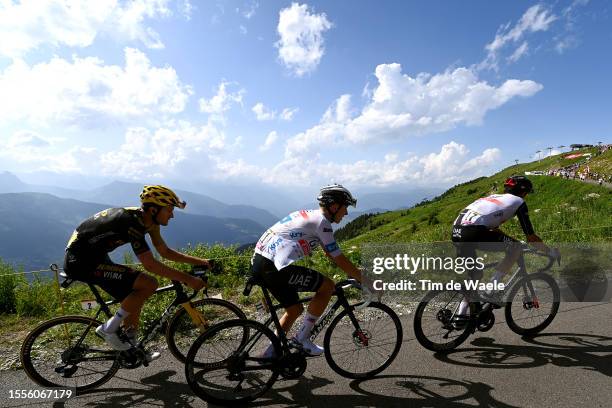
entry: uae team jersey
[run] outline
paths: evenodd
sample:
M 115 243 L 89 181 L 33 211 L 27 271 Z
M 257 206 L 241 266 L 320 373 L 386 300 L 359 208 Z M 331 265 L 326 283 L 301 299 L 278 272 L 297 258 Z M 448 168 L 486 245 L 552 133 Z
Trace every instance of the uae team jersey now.
M 459 215 L 453 224 L 456 226 L 468 226 L 472 225 L 479 226 L 484 226 L 491 229 L 496 228 L 509 219 L 516 215 L 525 234 L 530 235 L 534 233 L 532 225 L 529 218 L 527 206 L 524 200 L 520 197 L 510 194 L 495 194 L 487 197 L 480 198 L 465 208 Z
M 311 254 L 313 250 L 320 245 L 324 251 L 333 257 L 340 255 L 341 251 L 334 237 L 330 221 L 326 219 L 320 210 L 300 210 L 292 213 L 275 224 L 264 233 L 256 244 L 255 252 L 272 261 L 279 270 L 302 258 Z

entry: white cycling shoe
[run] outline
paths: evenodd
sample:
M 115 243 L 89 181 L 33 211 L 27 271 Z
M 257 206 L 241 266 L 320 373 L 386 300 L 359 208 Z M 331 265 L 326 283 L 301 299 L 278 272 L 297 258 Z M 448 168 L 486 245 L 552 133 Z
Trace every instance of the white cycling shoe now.
M 104 340 L 107 344 L 111 346 L 114 350 L 121 351 L 129 350 L 133 346 L 128 342 L 124 341 L 120 339 L 116 332 L 114 333 L 109 333 L 104 330 L 102 324 L 96 328 L 95 333 Z
M 145 353 L 145 357 L 148 364 L 149 363 L 153 361 L 158 359 L 161 355 L 161 353 L 156 351 L 148 351 Z
M 295 336 L 292 340 L 296 342 L 300 343 L 303 349 L 308 355 L 313 356 L 319 356 L 324 353 L 324 348 L 317 345 L 307 338 L 300 341 Z

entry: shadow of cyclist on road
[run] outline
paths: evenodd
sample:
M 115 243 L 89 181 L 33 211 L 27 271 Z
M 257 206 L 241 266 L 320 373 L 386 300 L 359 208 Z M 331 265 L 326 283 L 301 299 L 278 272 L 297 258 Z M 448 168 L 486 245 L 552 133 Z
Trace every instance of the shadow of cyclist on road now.
M 96 402 L 88 402 L 80 405 L 103 408 L 108 407 L 126 407 L 141 404 L 149 403 L 157 406 L 170 407 L 181 407 L 190 406 L 193 401 L 197 399 L 185 382 L 172 382 L 171 377 L 177 376 L 181 378 L 180 374 L 172 370 L 164 370 L 151 376 L 142 378 L 133 388 L 110 388 L 94 390 L 82 393 L 81 395 L 101 393 L 99 394 L 109 394 L 102 401 Z
M 531 338 L 524 337 L 523 340 L 534 346 L 499 344 L 492 338 L 477 338 L 471 344 L 476 347 L 459 349 L 445 354 L 439 353 L 434 354 L 435 358 L 441 361 L 452 364 L 479 368 L 504 369 L 519 369 L 535 367 L 551 364 L 560 367 L 579 367 L 584 369 L 601 373 L 612 378 L 612 354 L 603 357 L 600 353 L 612 353 L 612 337 L 593 334 L 563 333 L 547 333 Z

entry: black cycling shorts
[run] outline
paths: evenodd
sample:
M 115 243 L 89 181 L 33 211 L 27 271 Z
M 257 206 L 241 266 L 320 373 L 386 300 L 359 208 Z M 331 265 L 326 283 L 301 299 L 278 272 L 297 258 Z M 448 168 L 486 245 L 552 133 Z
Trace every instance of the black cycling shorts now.
M 514 243 L 519 241 L 505 234 L 501 231 L 497 229 L 490 229 L 486 226 L 472 225 L 466 226 L 454 226 L 452 232 L 452 240 L 457 250 L 457 256 L 475 258 L 476 256 L 476 249 L 495 252 L 508 252 L 514 247 Z
M 94 284 L 100 287 L 118 301 L 123 301 L 133 290 L 134 283 L 141 272 L 123 265 L 113 263 L 107 255 L 99 257 L 84 256 L 80 256 L 66 249 L 64 264 L 64 270 L 70 278 L 84 282 Z
M 273 262 L 259 254 L 255 254 L 253 258 L 251 274 L 261 281 L 265 286 L 281 304 L 285 308 L 299 303 L 299 297 L 298 292 L 316 292 L 321 286 L 325 278 L 322 274 L 312 269 L 301 266 L 293 265 L 289 265 L 279 270 L 277 270 Z

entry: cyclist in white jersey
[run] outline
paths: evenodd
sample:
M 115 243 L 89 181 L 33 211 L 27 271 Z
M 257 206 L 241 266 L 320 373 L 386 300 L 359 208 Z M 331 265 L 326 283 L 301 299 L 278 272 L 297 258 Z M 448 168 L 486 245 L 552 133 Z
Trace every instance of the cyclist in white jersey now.
M 305 351 L 311 355 L 320 355 L 324 349 L 310 341 L 310 335 L 313 325 L 326 307 L 335 289 L 333 281 L 314 270 L 302 266 L 294 265 L 295 261 L 311 254 L 320 245 L 327 255 L 350 277 L 362 281 L 361 272 L 342 253 L 333 235 L 332 223 L 339 223 L 346 214 L 348 206 L 356 206 L 356 201 L 348 190 L 339 184 L 333 184 L 322 188 L 318 197 L 320 208 L 316 210 L 305 210 L 293 212 L 268 229 L 257 242 L 252 262 L 252 275 L 261 280 L 264 285 L 285 308 L 285 312 L 280 321 L 281 328 L 287 333 L 304 309 L 299 300 L 298 292 L 307 291 L 317 292 L 310 302 L 301 327 L 295 339 L 302 344 Z M 267 355 L 274 349 L 269 348 Z
M 517 260 L 520 255 L 521 248 L 517 240 L 500 231 L 499 226 L 513 217 L 517 217 L 528 242 L 541 251 L 558 257 L 558 250 L 549 248 L 535 233 L 529 218 L 527 205 L 524 199 L 528 193 L 533 192 L 532 182 L 523 176 L 512 176 L 505 181 L 504 186 L 505 194 L 496 194 L 481 198 L 472 203 L 462 210 L 454 222 L 452 233 L 452 240 L 456 247 L 458 257 L 476 258 L 476 249 L 491 251 L 506 251 L 505 258 L 499 263 L 491 281 L 495 283 L 499 282 Z M 468 304 L 464 299 L 459 309 L 458 315 L 464 315 L 467 310 Z M 481 279 L 482 271 L 475 271 L 469 275 L 474 279 Z M 500 294 L 493 294 L 491 300 L 495 300 Z

